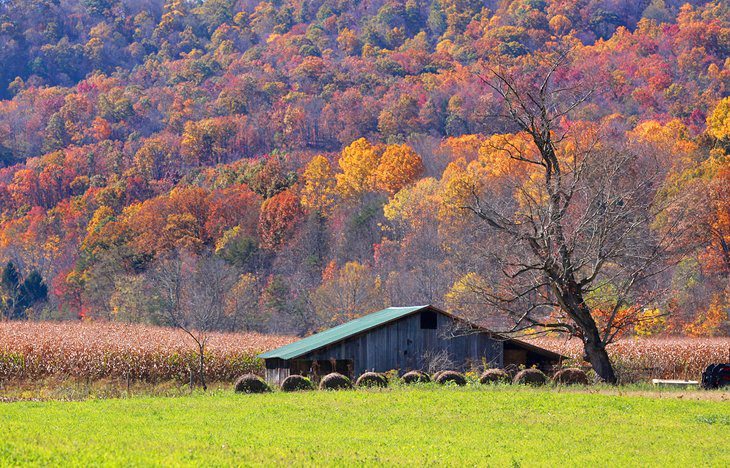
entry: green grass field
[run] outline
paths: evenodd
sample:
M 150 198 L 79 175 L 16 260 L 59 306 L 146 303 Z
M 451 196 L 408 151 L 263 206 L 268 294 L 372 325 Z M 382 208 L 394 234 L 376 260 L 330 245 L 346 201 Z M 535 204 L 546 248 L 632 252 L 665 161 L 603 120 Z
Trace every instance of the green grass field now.
M 30 464 L 59 465 L 262 465 L 279 464 L 316 465 L 426 464 L 518 466 L 591 464 L 601 466 L 651 465 L 655 466 L 730 465 L 730 404 L 726 401 L 688 401 L 677 398 L 661 398 L 505 387 L 489 388 L 439 388 L 428 386 L 417 389 L 398 389 L 377 391 L 314 392 L 294 394 L 237 395 L 226 391 L 172 398 L 95 399 L 79 402 L 21 402 L 0 404 L 0 462 L 1 466 Z

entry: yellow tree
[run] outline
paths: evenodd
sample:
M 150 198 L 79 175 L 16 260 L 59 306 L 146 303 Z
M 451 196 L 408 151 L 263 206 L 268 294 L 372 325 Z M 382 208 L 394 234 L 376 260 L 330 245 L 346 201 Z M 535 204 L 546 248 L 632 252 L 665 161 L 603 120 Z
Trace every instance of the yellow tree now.
M 333 173 L 330 163 L 326 157 L 319 155 L 313 158 L 307 166 L 303 174 L 304 184 L 301 195 L 301 203 L 307 210 L 319 213 L 324 216 L 330 216 L 335 203 L 335 195 L 337 182 Z
M 723 140 L 730 139 L 730 96 L 720 101 L 707 119 L 707 131 L 710 135 L 719 140 Z
M 422 230 L 437 223 L 434 219 L 440 205 L 439 190 L 439 182 L 433 178 L 425 178 L 416 182 L 413 186 L 407 187 L 397 193 L 383 208 L 385 218 L 393 224 L 394 228 L 402 232 Z
M 380 160 L 380 148 L 370 144 L 366 139 L 362 138 L 355 141 L 343 150 L 339 163 L 342 173 L 336 174 L 336 188 L 338 193 L 344 198 L 356 198 L 367 192 L 371 191 L 374 186 L 374 175 Z
M 445 305 L 448 310 L 468 319 L 485 321 L 483 307 L 480 303 L 479 293 L 488 293 L 492 292 L 489 286 L 489 281 L 476 272 L 469 272 L 455 281 L 449 290 L 444 296 Z M 502 326 L 498 322 L 497 327 Z M 493 318 L 491 316 L 486 318 Z M 500 317 L 493 317 L 498 319 Z
M 536 190 L 530 188 L 530 180 L 537 170 L 511 155 L 528 154 L 534 158 L 534 152 L 530 146 L 527 134 L 514 134 L 494 135 L 482 142 L 478 150 L 478 157 L 470 162 L 461 157 L 450 163 L 444 171 L 441 181 L 441 196 L 442 204 L 439 215 L 441 222 L 448 225 L 459 224 L 464 221 L 463 211 L 469 204 L 474 193 L 480 193 L 487 186 L 495 190 L 521 198 Z M 537 192 L 531 195 L 538 197 Z
M 571 21 L 564 15 L 559 14 L 554 16 L 550 19 L 549 24 L 551 31 L 555 34 L 559 36 L 565 35 L 569 33 L 572 27 Z
M 195 165 L 211 165 L 226 162 L 230 155 L 237 150 L 234 146 L 236 130 L 235 122 L 231 119 L 224 117 L 219 118 L 205 119 L 197 122 L 188 121 L 185 125 L 181 141 L 181 153 L 187 163 Z
M 380 158 L 380 162 L 375 172 L 375 181 L 377 188 L 385 191 L 392 196 L 400 190 L 416 181 L 423 172 L 423 163 L 421 158 L 413 149 L 406 145 L 402 144 L 388 145 Z
M 678 118 L 663 124 L 653 120 L 641 122 L 631 131 L 626 134 L 637 145 L 645 145 L 650 149 L 664 155 L 668 165 L 676 170 L 680 170 L 690 167 L 695 166 L 696 160 L 703 159 L 698 153 L 698 145 L 693 140 L 689 130 Z

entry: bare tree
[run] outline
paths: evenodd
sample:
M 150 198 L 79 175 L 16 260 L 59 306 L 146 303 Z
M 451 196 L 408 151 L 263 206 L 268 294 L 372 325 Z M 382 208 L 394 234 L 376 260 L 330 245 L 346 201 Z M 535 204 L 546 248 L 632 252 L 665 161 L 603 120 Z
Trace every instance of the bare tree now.
M 268 317 L 263 315 L 259 303 L 259 285 L 256 277 L 252 273 L 241 274 L 226 296 L 226 301 L 227 329 L 233 332 L 240 330 L 250 331 L 254 330 L 261 331 L 264 327 Z
M 207 390 L 205 375 L 205 356 L 211 333 L 222 329 L 226 322 L 226 295 L 235 283 L 236 277 L 222 259 L 212 256 L 198 257 L 177 252 L 173 255 L 157 263 L 153 277 L 160 300 L 160 309 L 169 323 L 185 332 L 195 343 L 198 356 L 198 378 L 203 389 Z
M 587 134 L 576 135 L 571 127 L 561 122 L 594 94 L 583 85 L 561 87 L 553 78 L 569 58 L 567 53 L 558 53 L 535 79 L 526 79 L 499 68 L 490 68 L 483 80 L 503 102 L 505 111 L 501 116 L 527 137 L 528 145 L 515 145 L 506 137 L 497 149 L 507 158 L 531 170 L 530 180 L 506 177 L 511 183 L 473 188 L 462 208 L 472 212 L 483 222 L 491 237 L 489 245 L 482 247 L 497 271 L 488 282 L 473 285 L 476 293 L 494 310 L 506 313 L 513 323 L 505 332 L 516 333 L 527 330 L 558 330 L 580 338 L 587 358 L 598 375 L 607 382 L 615 383 L 617 379 L 606 349 L 624 323 L 619 317 L 628 305 L 647 304 L 653 300 L 652 291 L 657 289 L 651 280 L 666 267 L 659 261 L 672 244 L 673 234 L 670 229 L 658 233 L 651 226 L 657 215 L 666 209 L 666 201 L 656 195 L 664 177 L 662 165 L 652 154 L 636 154 L 630 147 Z M 607 311 L 605 322 L 600 327 L 594 314 L 598 308 Z
M 454 363 L 448 351 L 444 349 L 436 351 L 425 351 L 422 357 L 424 369 L 427 373 L 432 374 L 438 371 L 449 370 L 454 368 Z

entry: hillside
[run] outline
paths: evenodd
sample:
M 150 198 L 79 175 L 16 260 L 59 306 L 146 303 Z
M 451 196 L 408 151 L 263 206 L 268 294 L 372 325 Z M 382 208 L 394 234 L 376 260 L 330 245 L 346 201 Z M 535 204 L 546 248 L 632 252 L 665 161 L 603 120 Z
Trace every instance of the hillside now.
M 580 154 L 592 135 L 601 135 L 597 150 L 607 154 L 632 154 L 633 180 L 651 179 L 647 200 L 677 200 L 676 208 L 632 213 L 645 227 L 635 238 L 658 243 L 671 236 L 674 250 L 653 263 L 653 274 L 628 296 L 617 294 L 626 275 L 613 270 L 588 298 L 600 319 L 612 326 L 616 315 L 603 303 L 610 295 L 624 321 L 610 330 L 620 335 L 672 333 L 709 336 L 729 333 L 730 296 L 730 7 L 724 2 L 518 0 L 514 1 L 430 0 L 351 1 L 287 0 L 268 2 L 225 0 L 9 0 L 0 3 L 0 254 L 4 316 L 13 319 L 98 318 L 129 322 L 167 324 L 165 286 L 174 280 L 183 295 L 174 299 L 192 310 L 206 304 L 225 313 L 221 329 L 302 334 L 387 305 L 434 304 L 465 315 L 478 313 L 484 301 L 474 296 L 510 265 L 494 263 L 496 254 L 514 249 L 460 205 L 468 192 L 505 197 L 504 205 L 517 212 L 527 204 L 508 183 L 539 199 L 531 185 L 534 174 L 511 164 L 505 147 L 522 148 L 531 143 L 515 124 L 502 118 L 502 103 L 490 85 L 494 68 L 526 81 L 534 80 L 558 53 L 568 57 L 550 81 L 555 88 L 595 90 L 561 119 L 559 128 L 571 132 L 560 154 Z M 649 163 L 657 176 L 646 176 Z

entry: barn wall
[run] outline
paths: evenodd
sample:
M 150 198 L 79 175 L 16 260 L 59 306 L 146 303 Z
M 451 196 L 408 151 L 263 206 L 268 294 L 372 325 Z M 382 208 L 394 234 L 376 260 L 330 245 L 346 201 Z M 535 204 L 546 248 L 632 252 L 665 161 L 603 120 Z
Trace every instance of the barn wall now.
M 269 359 L 265 360 L 266 371 L 265 380 L 268 382 L 274 384 L 279 385 L 290 375 L 289 362 L 281 359 L 276 358 L 274 359 Z
M 503 363 L 503 342 L 491 339 L 487 333 L 449 334 L 457 322 L 451 317 L 437 313 L 437 329 L 421 329 L 420 312 L 354 337 L 297 358 L 303 360 L 353 359 L 354 363 L 354 373 L 356 377 L 366 371 L 385 371 L 397 368 L 403 372 L 414 369 L 425 369 L 427 365 L 424 358 L 428 354 L 446 350 L 456 369 L 466 369 L 473 363 L 478 365 L 484 360 L 494 367 L 501 367 Z

